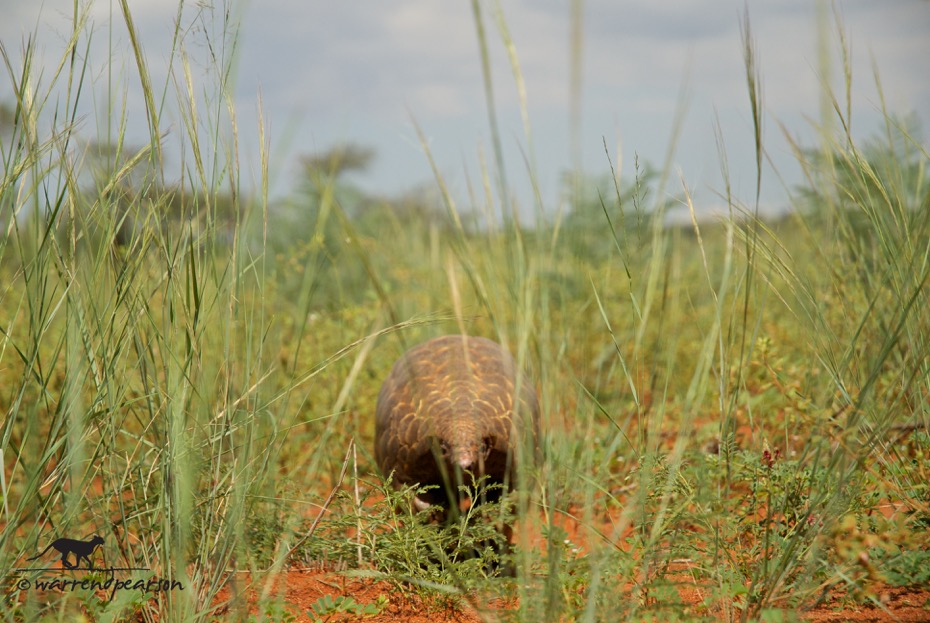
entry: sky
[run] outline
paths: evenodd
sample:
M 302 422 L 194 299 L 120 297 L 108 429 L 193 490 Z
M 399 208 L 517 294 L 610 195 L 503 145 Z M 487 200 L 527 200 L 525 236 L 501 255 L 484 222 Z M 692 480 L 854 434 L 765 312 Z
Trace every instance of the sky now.
M 687 184 L 701 213 L 721 210 L 724 159 L 736 198 L 749 205 L 756 195 L 752 125 L 742 45 L 743 17 L 748 14 L 761 79 L 764 145 L 768 156 L 761 194 L 763 210 L 777 210 L 788 204 L 786 190 L 803 179 L 785 135 L 804 145 L 817 145 L 825 84 L 845 99 L 837 17 L 848 47 L 852 81 L 853 134 L 861 140 L 882 130 L 881 100 L 874 76 L 878 75 L 887 110 L 899 114 L 915 113 L 927 124 L 930 99 L 930 0 L 838 0 L 832 4 L 807 0 L 591 0 L 574 4 L 581 7 L 580 74 L 573 85 L 571 0 L 481 0 L 508 190 L 523 214 L 535 211 L 531 179 L 537 182 L 544 211 L 555 213 L 563 195 L 563 174 L 577 165 L 592 176 L 610 171 L 604 144 L 623 178 L 633 177 L 635 159 L 659 168 L 669 164 L 672 175 L 666 193 L 675 195 Z M 494 154 L 472 3 L 467 1 L 363 0 L 340 2 L 265 0 L 228 4 L 217 1 L 185 3 L 180 18 L 195 91 L 208 94 L 217 81 L 207 59 L 223 49 L 224 16 L 239 26 L 232 92 L 239 132 L 239 167 L 251 181 L 259 177 L 259 100 L 271 154 L 272 194 L 286 194 L 298 178 L 297 156 L 318 153 L 347 141 L 374 148 L 377 159 L 353 180 L 371 193 L 390 195 L 437 186 L 417 130 L 418 126 L 443 178 L 460 202 L 467 205 L 469 187 L 481 189 L 483 161 L 493 172 Z M 118 123 L 119 115 L 107 115 L 107 104 L 126 107 L 126 135 L 141 144 L 147 135 L 142 97 L 118 1 L 82 2 L 88 9 L 90 88 L 82 103 L 79 131 L 91 137 Z M 73 0 L 0 0 L 0 41 L 14 68 L 21 62 L 24 39 L 34 36 L 43 73 L 36 83 L 49 85 L 68 31 Z M 178 5 L 167 0 L 128 0 L 156 90 L 184 79 L 180 61 L 169 68 Z M 510 41 L 524 81 L 530 133 L 526 132 L 506 41 Z M 170 141 L 184 132 L 169 96 L 165 117 Z M 207 127 L 216 99 L 202 97 L 197 113 Z M 0 100 L 11 101 L 11 80 L 6 72 L 0 80 Z M 819 51 L 824 41 L 829 54 L 826 66 Z M 497 16 L 501 16 L 509 36 L 503 38 Z M 573 122 L 574 101 L 581 107 Z

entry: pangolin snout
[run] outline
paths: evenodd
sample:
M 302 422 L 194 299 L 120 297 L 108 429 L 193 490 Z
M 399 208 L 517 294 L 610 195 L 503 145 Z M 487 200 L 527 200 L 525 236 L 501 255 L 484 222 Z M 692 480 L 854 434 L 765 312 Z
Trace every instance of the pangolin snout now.
M 452 465 L 464 472 L 469 472 L 476 473 L 480 470 L 478 449 L 473 447 L 459 449 L 454 452 L 452 458 Z
M 493 438 L 488 437 L 478 440 L 471 440 L 457 445 L 452 448 L 451 454 L 448 458 L 451 465 L 459 469 L 464 472 L 470 472 L 475 475 L 483 475 L 485 472 L 487 460 L 491 450 L 494 446 L 494 442 Z

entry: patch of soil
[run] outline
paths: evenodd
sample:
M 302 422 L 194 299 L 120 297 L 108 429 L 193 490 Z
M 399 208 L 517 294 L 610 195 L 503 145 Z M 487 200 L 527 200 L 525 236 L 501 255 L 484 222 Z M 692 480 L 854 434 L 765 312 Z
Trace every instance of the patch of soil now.
M 284 572 L 270 591 L 271 596 L 278 595 L 298 623 L 314 621 L 311 615 L 312 605 L 325 596 L 349 596 L 358 604 L 375 604 L 382 595 L 389 600 L 378 615 L 362 617 L 345 613 L 333 615 L 332 621 L 370 621 L 374 623 L 475 623 L 498 620 L 496 612 L 516 607 L 516 600 L 505 602 L 496 599 L 488 603 L 464 600 L 424 600 L 412 592 L 404 592 L 388 582 L 352 577 L 333 572 L 292 569 Z M 876 623 L 930 623 L 930 589 L 882 587 L 877 592 L 882 607 L 871 604 L 854 604 L 838 596 L 800 615 L 803 620 L 815 623 L 837 623 L 846 621 Z M 258 596 L 265 588 L 261 582 L 249 589 L 245 589 L 246 576 L 239 576 L 239 580 L 221 591 L 216 603 L 229 602 L 217 612 L 217 620 L 247 613 L 258 614 Z M 707 613 L 701 603 L 706 593 L 700 586 L 682 583 L 677 587 L 684 606 L 684 614 Z M 237 586 L 246 593 L 241 600 L 232 599 Z
M 508 606 L 497 599 L 488 604 L 471 603 L 467 600 L 445 600 L 441 598 L 425 600 L 412 591 L 405 592 L 388 582 L 353 577 L 333 572 L 293 569 L 283 572 L 271 586 L 269 593 L 270 600 L 277 595 L 282 599 L 285 607 L 296 619 L 298 623 L 313 621 L 312 606 L 325 596 L 337 597 L 342 596 L 351 597 L 357 605 L 377 604 L 380 597 L 388 600 L 378 615 L 364 617 L 347 613 L 335 613 L 330 620 L 343 622 L 362 620 L 374 623 L 394 623 L 399 622 L 424 623 L 480 623 L 485 620 L 475 608 L 489 613 Z M 217 597 L 217 604 L 224 604 L 217 612 L 217 620 L 224 620 L 244 610 L 251 614 L 257 614 L 259 607 L 259 595 L 266 587 L 262 580 L 249 589 L 244 586 L 251 578 L 241 574 L 236 581 L 224 588 Z M 245 590 L 245 594 L 236 600 L 236 592 Z
M 843 602 L 838 598 L 821 605 L 807 613 L 803 619 L 819 623 L 836 623 L 848 621 L 881 623 L 893 621 L 905 623 L 930 623 L 930 589 L 903 588 L 887 587 L 878 590 L 877 595 L 882 607 L 873 604 L 853 605 Z

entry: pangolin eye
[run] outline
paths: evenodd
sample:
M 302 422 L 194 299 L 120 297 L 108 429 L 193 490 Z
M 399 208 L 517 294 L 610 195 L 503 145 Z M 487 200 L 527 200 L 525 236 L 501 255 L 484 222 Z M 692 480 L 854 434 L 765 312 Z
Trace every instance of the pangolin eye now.
M 434 453 L 439 453 L 443 455 L 448 455 L 449 449 L 448 445 L 441 437 L 432 435 L 428 437 L 428 442 L 429 446 Z

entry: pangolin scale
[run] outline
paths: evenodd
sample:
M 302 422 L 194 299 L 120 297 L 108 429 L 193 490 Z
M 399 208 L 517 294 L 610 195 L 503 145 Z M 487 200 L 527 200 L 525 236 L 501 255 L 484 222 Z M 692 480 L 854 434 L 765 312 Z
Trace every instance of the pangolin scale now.
M 539 404 L 535 389 L 509 353 L 497 343 L 486 338 L 449 335 L 430 340 L 408 350 L 394 365 L 379 393 L 376 410 L 375 459 L 383 475 L 392 474 L 395 488 L 417 484 L 439 486 L 413 500 L 419 510 L 433 504 L 449 506 L 448 493 L 457 491 L 456 483 L 471 483 L 462 475 L 485 476 L 492 482 L 514 487 L 518 459 L 532 461 L 537 453 L 538 439 Z

